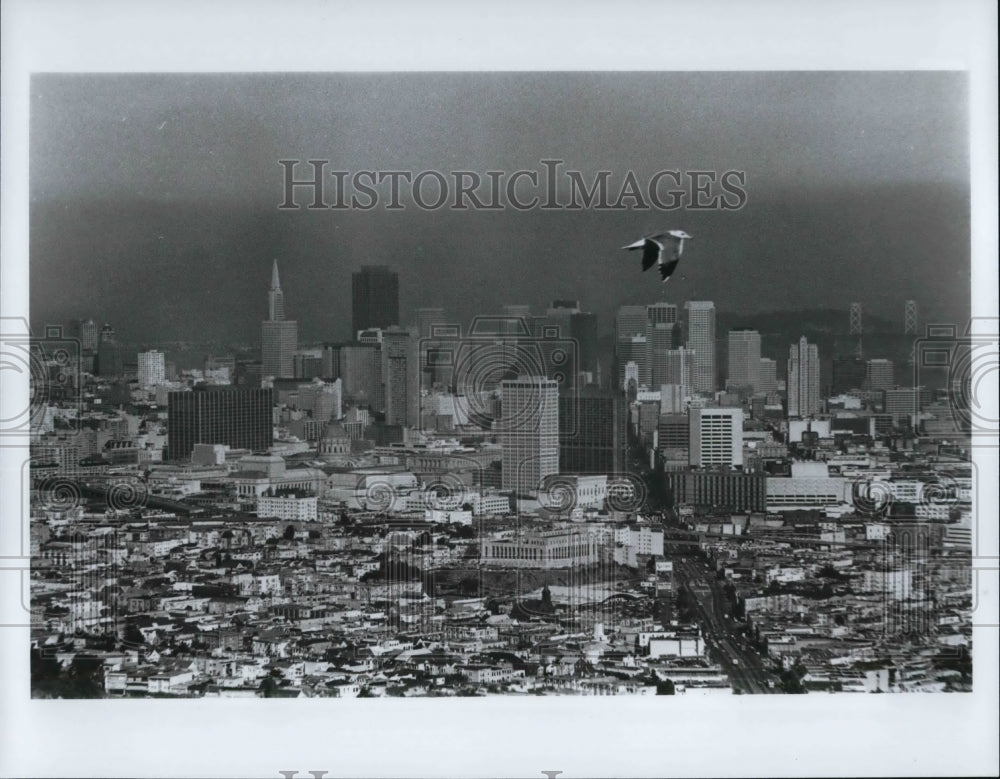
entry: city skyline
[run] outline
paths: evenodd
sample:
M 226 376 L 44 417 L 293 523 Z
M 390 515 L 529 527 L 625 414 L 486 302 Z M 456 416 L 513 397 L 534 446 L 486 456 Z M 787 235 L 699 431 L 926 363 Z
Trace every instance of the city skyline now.
M 36 326 L 56 317 L 84 317 L 80 297 L 106 312 L 105 319 L 137 340 L 162 337 L 188 341 L 201 332 L 237 342 L 249 339 L 263 316 L 247 304 L 260 268 L 279 261 L 306 340 L 342 340 L 350 334 L 341 312 L 350 305 L 350 274 L 363 265 L 390 264 L 399 275 L 401 319 L 433 301 L 461 322 L 480 311 L 523 302 L 538 310 L 556 298 L 587 300 L 607 331 L 615 307 L 638 299 L 713 300 L 717 307 L 740 313 L 834 307 L 845 300 L 860 300 L 870 311 L 895 311 L 897 299 L 917 299 L 924 318 L 963 321 L 968 317 L 970 280 L 967 141 L 961 107 L 966 87 L 961 74 L 939 73 L 437 74 L 110 76 L 50 74 L 33 78 L 32 128 L 31 311 Z M 282 210 L 282 159 L 330 158 L 330 169 L 435 171 L 547 170 L 541 160 L 562 159 L 561 172 L 578 169 L 588 185 L 599 170 L 608 170 L 612 198 L 629 172 L 645 182 L 658 170 L 746 171 L 746 204 L 738 210 L 490 210 L 350 209 L 342 211 Z M 697 237 L 665 288 L 640 273 L 621 246 L 635 233 L 651 233 L 666 226 L 680 226 Z M 649 139 L 636 132 L 626 109 L 651 98 L 661 122 Z M 393 100 L 399 129 L 364 133 L 384 100 Z M 523 121 L 499 124 L 499 109 L 467 109 L 473 92 L 494 98 Z M 265 94 L 270 98 L 248 132 L 240 101 Z M 462 103 L 465 130 L 447 129 L 436 118 Z M 135 308 L 133 285 L 170 290 Z M 558 130 L 583 117 L 594 127 L 568 135 Z M 113 163 L 113 154 L 144 161 L 130 172 Z M 613 149 L 597 144 L 598 137 L 617 137 Z M 360 100 L 365 90 L 376 92 L 369 105 Z M 875 267 L 880 283 L 866 282 Z M 612 100 L 619 111 L 599 110 Z

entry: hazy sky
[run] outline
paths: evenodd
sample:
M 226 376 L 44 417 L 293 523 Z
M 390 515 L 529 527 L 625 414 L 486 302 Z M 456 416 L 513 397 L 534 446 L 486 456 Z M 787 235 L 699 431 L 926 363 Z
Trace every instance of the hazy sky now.
M 539 313 L 553 298 L 575 298 L 601 315 L 603 329 L 617 304 L 706 298 L 733 312 L 843 306 L 856 299 L 891 319 L 902 319 L 902 300 L 916 298 L 926 318 L 967 317 L 970 282 L 966 79 L 961 73 L 829 73 L 550 73 L 207 75 L 36 75 L 32 81 L 31 146 L 31 311 L 34 324 L 83 316 L 111 322 L 123 337 L 137 340 L 210 337 L 253 341 L 264 316 L 271 261 L 278 258 L 289 316 L 298 317 L 302 338 L 345 338 L 350 322 L 350 273 L 363 263 L 386 263 L 400 272 L 402 317 L 418 306 L 444 306 L 459 322 L 507 303 L 530 303 Z M 550 157 L 587 176 L 607 169 L 613 197 L 630 170 L 643 186 L 657 170 L 745 171 L 747 202 L 740 210 L 498 211 L 386 210 L 384 199 L 374 210 L 283 211 L 282 159 L 327 159 L 333 169 L 349 170 L 536 171 Z M 695 235 L 678 272 L 665 287 L 619 247 L 649 232 L 677 227 Z

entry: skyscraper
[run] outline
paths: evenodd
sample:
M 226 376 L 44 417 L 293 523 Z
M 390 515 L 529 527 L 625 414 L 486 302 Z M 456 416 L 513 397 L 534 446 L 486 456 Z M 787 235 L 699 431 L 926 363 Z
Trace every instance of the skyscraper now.
M 579 363 L 578 370 L 590 373 L 596 376 L 599 370 L 598 323 L 597 314 L 583 311 L 571 314 L 570 323 L 570 336 L 576 343 L 579 355 Z
M 621 389 L 609 391 L 588 387 L 559 397 L 559 469 L 561 473 L 622 473 L 625 467 L 628 404 L 624 393 Z
M 559 405 L 558 382 L 549 378 L 524 376 L 514 380 L 501 381 L 501 413 L 497 425 L 502 452 L 502 488 L 521 493 L 536 493 L 542 478 L 559 473 Z
M 789 417 L 808 417 L 819 412 L 821 408 L 820 383 L 820 363 L 817 345 L 808 343 L 803 335 L 797 344 L 790 346 L 788 364 L 788 380 L 787 384 L 788 412 Z
M 339 351 L 339 363 L 340 377 L 343 382 L 343 395 L 345 401 L 375 410 L 381 410 L 381 353 L 374 345 L 343 345 Z
M 371 328 L 386 328 L 393 325 L 399 325 L 399 289 L 398 274 L 383 265 L 364 266 L 352 275 L 352 328 L 351 337 L 356 338 L 359 331 Z
M 759 384 L 758 391 L 765 393 L 772 393 L 777 391 L 777 385 L 776 360 L 761 357 L 760 362 Z
M 660 385 L 670 383 L 667 379 L 667 353 L 673 348 L 674 330 L 674 323 L 659 322 L 654 324 L 650 322 L 647 329 L 647 358 L 650 375 L 650 388 L 654 390 L 658 389 Z
M 191 391 L 168 392 L 168 458 L 176 461 L 189 457 L 196 443 L 221 444 L 258 451 L 267 450 L 273 443 L 272 403 L 272 389 L 256 389 L 228 386 L 197 386 Z
M 894 372 L 894 367 L 893 362 L 886 359 L 872 359 L 867 361 L 866 371 L 867 389 L 874 391 L 879 391 L 891 389 L 895 387 Z
M 80 347 L 82 351 L 89 352 L 93 352 L 97 350 L 98 343 L 99 329 L 95 321 L 92 319 L 78 321 L 78 336 L 80 340 Z
M 115 331 L 110 324 L 105 323 L 101 329 L 98 337 L 97 356 L 95 367 L 96 374 L 102 377 L 118 377 L 124 372 L 120 350 Z
M 692 394 L 693 388 L 693 374 L 695 355 L 691 350 L 681 347 L 675 350 L 667 350 L 665 356 L 665 368 L 663 384 L 680 386 L 683 395 L 688 396 Z
M 693 387 L 696 392 L 712 393 L 716 389 L 715 328 L 716 319 L 714 303 L 710 301 L 688 301 L 684 303 L 687 347 L 694 351 Z
M 761 337 L 759 332 L 751 328 L 743 328 L 730 330 L 728 338 L 728 362 L 727 387 L 737 388 L 748 387 L 754 392 L 760 390 L 761 348 Z
M 690 423 L 689 464 L 702 467 L 724 467 L 743 466 L 743 410 L 736 408 L 716 408 L 694 408 L 690 410 Z
M 382 376 L 386 424 L 407 427 L 419 427 L 419 368 L 416 338 L 408 331 L 398 327 L 391 327 L 383 331 L 381 349 Z
M 642 337 L 641 347 L 644 353 L 646 346 L 645 336 L 647 318 L 646 307 L 639 305 L 625 305 L 618 308 L 615 318 L 614 332 L 615 338 L 616 387 L 623 387 L 625 383 L 625 367 L 628 362 L 635 362 L 637 366 L 641 363 L 645 364 L 645 353 L 638 355 L 636 338 Z
M 277 263 L 273 262 L 271 283 L 268 293 L 268 319 L 262 322 L 261 331 L 261 358 L 263 374 L 280 378 L 294 378 L 294 354 L 298 347 L 297 332 L 297 321 L 285 319 L 285 311 L 283 293 L 280 287 Z
M 646 331 L 647 315 L 646 307 L 639 305 L 625 305 L 619 307 L 616 313 L 615 324 L 615 334 L 616 342 L 631 340 L 633 336 L 640 335 L 645 336 Z
M 156 350 L 138 353 L 138 381 L 141 388 L 146 389 L 165 383 L 165 354 Z

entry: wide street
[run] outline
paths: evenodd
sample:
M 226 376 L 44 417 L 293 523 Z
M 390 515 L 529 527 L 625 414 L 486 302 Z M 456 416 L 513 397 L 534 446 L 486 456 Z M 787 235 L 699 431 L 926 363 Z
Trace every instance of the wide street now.
M 721 583 L 715 577 L 714 573 L 700 557 L 685 557 L 674 560 L 674 574 L 677 587 L 685 584 L 695 599 L 708 650 L 712 658 L 719 663 L 730 678 L 734 691 L 738 693 L 772 693 L 776 691 L 771 685 L 777 678 L 767 669 L 765 661 L 748 642 L 740 624 L 726 612 Z

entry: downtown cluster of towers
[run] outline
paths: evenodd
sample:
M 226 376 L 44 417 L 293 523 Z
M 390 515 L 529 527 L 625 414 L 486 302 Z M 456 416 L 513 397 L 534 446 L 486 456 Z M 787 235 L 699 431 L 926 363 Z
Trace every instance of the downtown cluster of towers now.
M 630 401 L 657 405 L 657 415 L 686 415 L 692 405 L 739 407 L 763 416 L 763 408 L 777 409 L 789 418 L 808 418 L 822 410 L 819 348 L 803 337 L 789 347 L 786 380 L 778 380 L 776 360 L 761 356 L 762 338 L 757 329 L 739 328 L 728 331 L 727 370 L 723 378 L 718 372 L 715 305 L 709 300 L 620 306 L 615 314 L 613 361 L 602 363 L 596 314 L 582 310 L 577 300 L 554 300 L 544 316 L 532 316 L 528 305 L 505 305 L 497 317 L 479 317 L 466 329 L 448 323 L 443 308 L 416 308 L 410 327 L 400 327 L 398 274 L 383 265 L 364 266 L 352 276 L 352 341 L 299 348 L 297 320 L 288 318 L 276 260 L 267 295 L 267 318 L 262 321 L 259 359 L 231 357 L 207 363 L 199 392 L 169 392 L 169 459 L 188 457 L 195 443 L 213 440 L 255 450 L 267 449 L 274 441 L 270 410 L 280 391 L 312 380 L 335 384 L 337 419 L 343 408 L 356 408 L 378 421 L 377 438 L 392 442 L 407 427 L 448 433 L 469 423 L 496 432 L 503 454 L 504 485 L 519 490 L 557 472 L 618 472 L 624 469 Z M 99 332 L 92 321 L 80 324 L 82 347 L 95 353 L 94 372 L 104 377 L 123 373 L 113 329 L 107 325 Z M 141 388 L 160 387 L 171 372 L 162 352 L 153 350 L 138 353 L 137 376 Z M 879 391 L 893 388 L 893 362 L 871 359 L 864 365 L 865 376 L 850 377 L 851 386 Z M 211 428 L 225 417 L 226 434 Z M 219 382 L 209 381 L 217 370 L 225 374 Z

